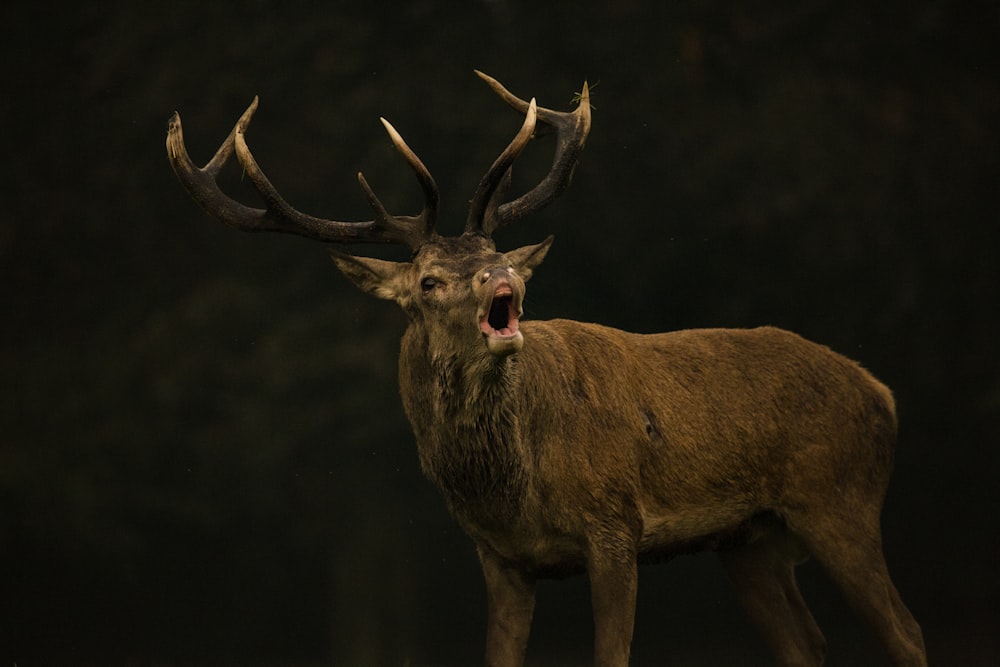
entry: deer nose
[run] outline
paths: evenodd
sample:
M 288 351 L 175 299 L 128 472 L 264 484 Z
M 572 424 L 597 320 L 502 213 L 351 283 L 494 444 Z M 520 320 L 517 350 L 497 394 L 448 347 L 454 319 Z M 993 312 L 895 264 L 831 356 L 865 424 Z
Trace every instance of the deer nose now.
M 480 280 L 481 284 L 485 284 L 493 279 L 507 280 L 511 278 L 512 270 L 502 267 L 498 267 L 485 270 L 480 274 Z

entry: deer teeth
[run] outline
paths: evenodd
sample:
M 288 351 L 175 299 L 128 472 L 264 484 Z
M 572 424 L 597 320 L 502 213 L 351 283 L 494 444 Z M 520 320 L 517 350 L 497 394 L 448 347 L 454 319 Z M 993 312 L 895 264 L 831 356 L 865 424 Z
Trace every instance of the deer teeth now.
M 480 326 L 482 332 L 488 336 L 507 337 L 517 336 L 518 330 L 518 316 L 513 303 L 513 292 L 509 286 L 501 285 L 497 289 L 486 313 L 481 319 Z

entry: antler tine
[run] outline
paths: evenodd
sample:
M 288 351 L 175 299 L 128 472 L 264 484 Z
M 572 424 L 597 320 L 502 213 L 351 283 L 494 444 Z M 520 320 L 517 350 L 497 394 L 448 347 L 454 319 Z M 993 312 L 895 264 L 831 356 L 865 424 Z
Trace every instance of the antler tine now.
M 525 119 L 520 130 L 508 146 L 493 164 L 484 176 L 471 202 L 465 232 L 470 233 L 482 233 L 488 236 L 496 229 L 496 215 L 498 208 L 498 193 L 505 191 L 509 181 L 511 166 L 529 141 L 535 129 L 537 116 L 535 99 L 532 99 L 527 108 Z
M 435 236 L 435 228 L 439 199 L 439 193 L 435 182 L 429 171 L 420 159 L 405 142 L 402 137 L 390 123 L 385 118 L 379 117 L 396 149 L 402 154 L 414 172 L 424 194 L 425 200 L 425 207 L 421 213 L 416 219 L 420 224 L 424 237 L 429 238 Z
M 513 201 L 499 205 L 493 217 L 494 225 L 489 232 L 535 212 L 546 206 L 567 188 L 589 132 L 591 123 L 591 113 L 588 84 L 584 82 L 577 109 L 572 112 L 560 112 L 537 106 L 538 131 L 536 137 L 552 131 L 556 133 L 557 146 L 550 171 L 536 186 Z M 530 103 L 514 95 L 495 79 L 477 70 L 476 74 L 488 84 L 492 90 L 513 108 L 521 113 L 527 113 Z
M 228 197 L 219 189 L 215 180 L 219 172 L 233 154 L 235 136 L 238 128 L 248 123 L 259 103 L 256 96 L 243 114 L 227 138 L 204 168 L 198 168 L 189 157 L 184 140 L 181 119 L 179 113 L 175 112 L 168 122 L 168 130 L 166 142 L 168 158 L 175 173 L 189 194 L 200 206 L 222 222 L 233 227 L 244 228 L 262 224 L 263 210 L 252 208 Z
M 425 207 L 419 216 L 391 216 L 381 205 L 362 178 L 362 184 L 377 215 L 375 220 L 362 222 L 342 222 L 319 218 L 300 212 L 285 201 L 260 169 L 245 140 L 245 131 L 258 105 L 256 96 L 211 160 L 202 168 L 197 167 L 189 157 L 184 140 L 180 116 L 176 112 L 169 121 L 166 143 L 169 161 L 182 184 L 193 198 L 206 212 L 227 225 L 245 231 L 269 231 L 290 233 L 325 242 L 344 243 L 402 243 L 415 250 L 434 235 L 433 229 L 438 201 L 437 189 L 428 171 L 393 129 L 389 136 L 414 170 L 425 194 Z M 217 175 L 235 151 L 245 173 L 264 201 L 265 208 L 253 208 L 231 198 L 222 191 L 217 182 Z

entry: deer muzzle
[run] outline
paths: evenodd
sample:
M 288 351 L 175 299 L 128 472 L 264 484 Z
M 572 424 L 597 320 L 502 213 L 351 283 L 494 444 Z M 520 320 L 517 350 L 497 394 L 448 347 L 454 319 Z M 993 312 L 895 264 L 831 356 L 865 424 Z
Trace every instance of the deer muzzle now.
M 498 356 L 505 356 L 520 351 L 523 345 L 523 337 L 519 329 L 519 318 L 522 313 L 523 283 L 503 268 L 484 272 L 481 279 L 486 290 L 485 298 L 478 314 L 480 330 L 491 353 Z

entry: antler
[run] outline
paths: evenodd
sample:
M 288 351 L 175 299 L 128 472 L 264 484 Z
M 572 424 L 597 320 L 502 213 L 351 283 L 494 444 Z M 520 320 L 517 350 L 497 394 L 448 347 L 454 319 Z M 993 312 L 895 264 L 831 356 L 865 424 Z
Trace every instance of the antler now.
M 244 231 L 271 231 L 291 233 L 326 242 L 347 243 L 402 243 L 414 250 L 437 235 L 434 230 L 439 197 L 435 182 L 427 169 L 398 133 L 385 119 L 381 119 L 394 145 L 414 171 L 425 196 L 425 206 L 418 216 L 393 216 L 387 212 L 359 171 L 358 180 L 376 214 L 375 220 L 362 222 L 342 222 L 318 218 L 298 211 L 285 201 L 263 173 L 249 150 L 243 135 L 259 103 L 256 96 L 211 160 L 202 168 L 197 167 L 189 157 L 184 141 L 180 117 L 176 112 L 169 121 L 166 143 L 169 160 L 177 176 L 192 198 L 206 211 L 221 222 Z M 246 175 L 265 202 L 263 209 L 246 206 L 223 193 L 217 182 L 218 174 L 235 151 Z
M 584 83 L 577 109 L 573 112 L 559 112 L 536 106 L 534 98 L 529 103 L 514 95 L 492 77 L 476 70 L 476 74 L 481 78 L 505 101 L 516 110 L 527 115 L 519 133 L 486 174 L 473 198 L 466 226 L 466 233 L 480 233 L 488 235 L 500 227 L 522 218 L 546 206 L 568 187 L 576 164 L 589 132 L 591 121 L 588 84 Z M 512 163 L 531 137 L 536 124 L 535 115 L 540 129 L 534 134 L 539 137 L 553 130 L 556 134 L 557 147 L 550 172 L 533 188 L 513 201 L 499 204 L 509 183 Z

